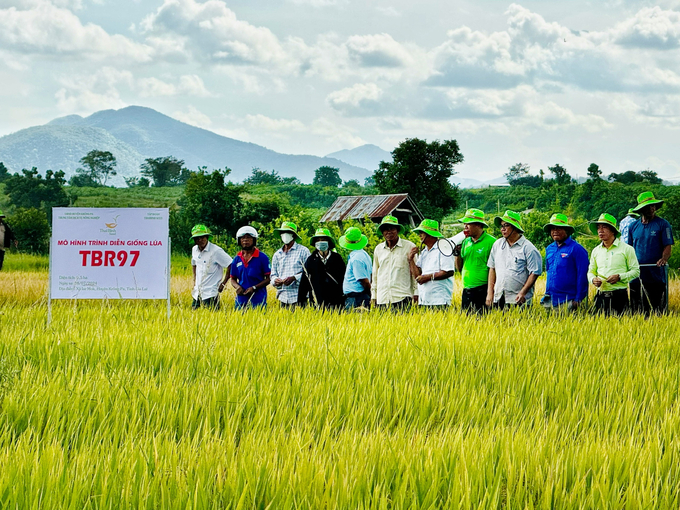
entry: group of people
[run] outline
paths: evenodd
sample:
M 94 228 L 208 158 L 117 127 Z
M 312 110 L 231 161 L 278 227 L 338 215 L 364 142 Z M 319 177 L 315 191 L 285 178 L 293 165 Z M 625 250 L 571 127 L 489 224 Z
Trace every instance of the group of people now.
M 484 211 L 470 208 L 459 221 L 464 225 L 465 240 L 450 253 L 443 254 L 439 242 L 444 237 L 436 220 L 424 219 L 414 231 L 420 238 L 421 248 L 402 236 L 404 229 L 393 215 L 384 217 L 377 228 L 384 241 L 375 248 L 373 258 L 364 250 L 369 241 L 359 228 L 350 226 L 336 242 L 329 229 L 319 228 L 311 239 L 313 252 L 301 244 L 297 225 L 286 221 L 275 231 L 283 244 L 270 259 L 257 248 L 258 232 L 251 226 L 240 227 L 236 236 L 240 251 L 233 260 L 224 250 L 210 242 L 212 235 L 204 225 L 196 225 L 192 231 L 193 242 L 192 263 L 194 273 L 193 306 L 219 308 L 219 293 L 229 284 L 236 290 L 236 309 L 267 304 L 267 285 L 273 285 L 281 306 L 288 308 L 307 305 L 329 309 L 377 308 L 400 310 L 416 305 L 433 309 L 449 307 L 452 301 L 454 270 L 462 272 L 462 309 L 482 313 L 492 308 L 523 307 L 532 303 L 535 282 L 544 269 L 540 251 L 524 236 L 520 214 L 509 210 L 494 220 L 503 237 L 496 239 L 488 233 Z M 607 314 L 621 314 L 630 310 L 663 313 L 667 308 L 667 265 L 674 241 L 670 224 L 655 214 L 663 204 L 649 191 L 638 196 L 638 203 L 621 223 L 620 231 L 614 217 L 606 212 L 588 225 L 600 241 L 589 256 L 587 250 L 571 237 L 575 230 L 565 214 L 555 213 L 543 230 L 554 240 L 545 251 L 546 292 L 540 304 L 549 309 L 571 311 L 583 306 L 587 299 L 590 284 L 596 288 L 594 310 Z M 349 252 L 346 263 L 336 250 L 337 246 Z

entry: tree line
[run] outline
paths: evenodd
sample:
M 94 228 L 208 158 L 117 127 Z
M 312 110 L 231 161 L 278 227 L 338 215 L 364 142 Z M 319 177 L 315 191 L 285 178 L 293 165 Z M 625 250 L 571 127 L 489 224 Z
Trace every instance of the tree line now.
M 605 180 L 598 165 L 589 165 L 587 182 L 578 184 L 563 165 L 548 166 L 552 179 L 541 170 L 538 175 L 531 175 L 529 165 L 519 163 L 509 168 L 506 174 L 510 187 L 459 190 L 451 181 L 456 166 L 464 160 L 457 142 L 453 140 L 427 142 L 416 137 L 402 142 L 392 152 L 392 161 L 382 161 L 375 172 L 361 183 L 357 180 L 342 181 L 338 168 L 323 166 L 315 169 L 313 184 L 303 184 L 297 178 L 281 176 L 276 170 L 252 169 L 252 174 L 241 183 L 231 182 L 231 169 L 209 169 L 203 166 L 194 171 L 187 169 L 183 161 L 171 156 L 146 159 L 140 168 L 140 176 L 125 179 L 129 188 L 180 186 L 182 193 L 170 212 L 170 227 L 174 250 L 187 251 L 186 234 L 195 223 L 206 223 L 219 238 L 229 239 L 242 224 L 254 224 L 266 230 L 283 219 L 294 219 L 312 230 L 324 211 L 338 196 L 376 194 L 409 193 L 419 206 L 424 216 L 441 221 L 468 207 L 477 207 L 489 213 L 508 208 L 520 211 L 565 212 L 575 218 L 593 218 L 606 210 L 620 219 L 634 202 L 638 190 L 652 186 L 656 194 L 673 202 L 677 187 L 662 187 L 660 178 L 652 171 L 613 173 Z M 63 171 L 46 171 L 44 178 L 35 167 L 11 175 L 0 162 L 0 179 L 6 198 L 0 197 L 0 207 L 7 203 L 12 214 L 9 218 L 21 239 L 22 247 L 42 254 L 47 251 L 52 208 L 77 204 L 79 187 L 104 187 L 116 173 L 116 159 L 110 152 L 92 150 L 80 160 L 82 166 L 67 183 Z M 665 216 L 677 230 L 680 226 L 667 207 Z

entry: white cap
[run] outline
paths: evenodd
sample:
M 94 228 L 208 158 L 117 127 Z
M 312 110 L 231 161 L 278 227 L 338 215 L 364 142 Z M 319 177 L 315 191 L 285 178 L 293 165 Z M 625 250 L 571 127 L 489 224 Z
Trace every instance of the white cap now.
M 236 238 L 239 239 L 245 235 L 249 235 L 254 238 L 256 239 L 258 238 L 258 234 L 256 230 L 251 226 L 243 226 L 237 231 Z

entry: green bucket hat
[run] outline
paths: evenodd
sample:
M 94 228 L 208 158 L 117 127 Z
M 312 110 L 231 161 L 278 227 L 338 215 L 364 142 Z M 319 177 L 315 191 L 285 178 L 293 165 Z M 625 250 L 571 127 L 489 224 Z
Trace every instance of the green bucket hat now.
M 204 236 L 208 236 L 209 240 L 213 237 L 210 231 L 205 225 L 201 224 L 197 224 L 192 228 L 190 241 L 193 241 L 194 238 Z
M 318 228 L 315 232 L 311 239 L 311 244 L 314 245 L 321 238 L 328 238 L 330 242 L 328 243 L 331 249 L 335 248 L 336 244 L 335 240 L 332 236 L 331 232 L 326 228 Z
M 647 206 L 652 205 L 657 205 L 662 206 L 664 202 L 663 200 L 656 200 L 652 192 L 643 192 L 637 197 L 638 205 L 632 209 L 635 213 Z
M 368 244 L 368 240 L 366 236 L 362 233 L 360 229 L 356 227 L 350 227 L 345 231 L 345 235 L 339 238 L 339 242 L 340 246 L 348 250 L 353 251 L 360 250 L 364 248 Z
M 544 230 L 549 236 L 553 227 L 564 228 L 568 235 L 572 235 L 574 231 L 574 227 L 568 224 L 568 218 L 565 214 L 557 213 L 552 215 L 550 219 L 549 223 L 544 226 Z
M 620 232 L 617 227 L 617 222 L 614 216 L 608 213 L 604 213 L 600 215 L 598 220 L 591 221 L 589 225 L 590 230 L 594 235 L 598 235 L 597 228 L 597 224 L 605 224 L 613 227 L 616 232 L 616 237 L 620 236 Z
M 0 212 L 0 217 L 5 217 L 5 215 L 1 209 Z
M 521 225 L 520 222 L 521 217 L 519 213 L 510 210 L 506 210 L 503 216 L 498 216 L 494 218 L 494 223 L 499 229 L 503 222 L 508 223 L 512 225 L 522 233 L 524 233 L 524 230 Z
M 273 229 L 275 234 L 280 235 L 283 233 L 289 233 L 293 234 L 294 238 L 299 241 L 300 237 L 297 232 L 298 228 L 296 224 L 288 221 L 283 221 L 280 228 Z
M 635 212 L 633 208 L 630 208 L 626 214 L 635 217 L 639 217 L 640 215 L 640 214 Z
M 423 219 L 420 224 L 417 228 L 413 229 L 413 232 L 417 233 L 422 232 L 426 234 L 436 238 L 440 238 L 445 237 L 439 231 L 439 223 L 435 220 L 427 219 Z
M 397 218 L 393 216 L 389 215 L 383 218 L 378 228 L 379 232 L 382 233 L 385 226 L 396 226 L 400 234 L 403 230 L 403 226 L 399 224 Z
M 488 228 L 488 224 L 484 221 L 484 212 L 478 209 L 467 209 L 464 217 L 457 220 L 464 224 L 473 223 L 479 223 Z

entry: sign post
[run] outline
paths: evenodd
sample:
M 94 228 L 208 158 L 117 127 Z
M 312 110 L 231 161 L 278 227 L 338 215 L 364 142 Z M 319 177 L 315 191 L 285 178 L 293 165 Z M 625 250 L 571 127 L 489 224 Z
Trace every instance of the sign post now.
M 50 267 L 48 307 L 48 323 L 51 318 L 51 299 L 167 299 L 170 314 L 170 263 L 169 218 L 168 208 L 53 208 L 53 231 L 50 246 Z

